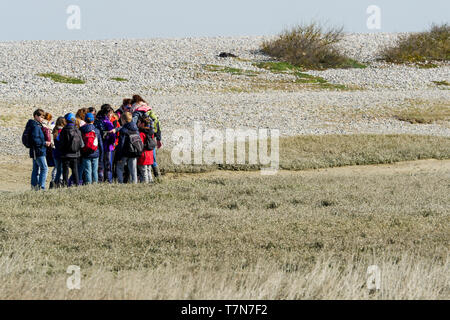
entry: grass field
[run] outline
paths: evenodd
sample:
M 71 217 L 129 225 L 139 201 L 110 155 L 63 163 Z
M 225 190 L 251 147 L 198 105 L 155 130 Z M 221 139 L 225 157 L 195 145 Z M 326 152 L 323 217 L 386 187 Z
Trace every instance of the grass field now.
M 173 171 L 161 152 L 160 163 L 166 170 L 166 177 L 159 183 L 151 186 L 105 185 L 39 192 L 22 191 L 0 192 L 0 298 L 101 299 L 411 299 L 450 299 L 449 279 L 449 242 L 450 204 L 449 195 L 450 160 L 424 160 L 395 164 L 388 164 L 397 161 L 433 158 L 449 159 L 449 138 L 410 136 L 351 136 L 295 137 L 283 139 L 280 143 L 284 148 L 280 157 L 283 170 L 273 177 L 262 177 L 254 166 L 215 171 L 215 166 L 192 169 L 190 165 Z M 66 286 L 68 265 L 79 265 L 82 274 L 81 289 L 69 291 Z M 369 291 L 366 286 L 367 267 L 376 264 L 381 272 L 381 290 Z M 349 164 L 389 163 L 385 165 L 344 167 Z M 9 173 L 15 163 L 0 165 Z M 300 170 L 324 167 L 320 170 Z
M 262 177 L 255 173 L 198 176 L 166 180 L 154 186 L 96 186 L 44 192 L 1 193 L 0 226 L 1 251 L 0 262 L 0 298 L 203 298 L 264 298 L 268 299 L 329 298 L 352 299 L 356 298 L 419 299 L 449 298 L 448 276 L 449 174 L 449 162 L 436 161 L 439 165 L 433 170 L 364 172 L 359 170 L 289 172 L 272 177 Z M 365 285 L 367 266 L 376 264 L 382 272 L 382 289 L 370 295 Z M 82 290 L 69 291 L 65 286 L 68 265 L 79 265 L 82 272 Z

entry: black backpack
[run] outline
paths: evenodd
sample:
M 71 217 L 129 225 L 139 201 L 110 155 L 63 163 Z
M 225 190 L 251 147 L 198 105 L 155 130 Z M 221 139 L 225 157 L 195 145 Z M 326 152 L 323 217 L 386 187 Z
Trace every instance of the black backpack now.
M 142 141 L 138 131 L 129 131 L 126 135 L 126 139 L 124 145 L 124 155 L 131 158 L 140 157 L 142 153 L 144 150 L 144 145 Z
M 144 146 L 144 150 L 146 150 L 150 151 L 154 149 L 157 145 L 153 138 L 152 139 L 152 135 L 146 133 L 146 136 Z
M 32 125 L 31 125 L 33 120 L 29 120 L 27 123 L 22 135 L 22 141 L 23 145 L 27 148 L 31 148 L 33 146 L 32 139 Z
M 64 148 L 67 153 L 76 153 L 80 151 L 84 146 L 84 142 L 83 142 L 82 138 L 77 129 L 73 129 L 71 130 L 67 130 L 65 134 L 65 140 L 63 144 Z

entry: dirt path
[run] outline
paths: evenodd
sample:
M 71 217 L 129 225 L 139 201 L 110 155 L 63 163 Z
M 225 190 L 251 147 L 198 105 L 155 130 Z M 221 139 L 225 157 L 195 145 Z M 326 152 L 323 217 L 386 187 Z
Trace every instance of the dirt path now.
M 411 174 L 424 173 L 437 173 L 450 176 L 450 160 L 442 160 L 428 159 L 426 160 L 408 161 L 391 164 L 367 165 L 350 166 L 316 169 L 296 171 L 288 170 L 279 170 L 276 175 L 300 175 L 304 176 L 323 175 L 340 176 L 383 175 Z M 231 171 L 219 170 L 211 172 L 191 174 L 167 174 L 166 176 L 172 179 L 189 178 L 199 179 L 203 178 L 218 177 L 229 178 L 246 176 L 253 177 L 261 176 L 260 171 Z
M 433 173 L 450 177 L 450 160 L 438 160 L 431 159 L 427 160 L 409 161 L 392 164 L 350 166 L 298 171 L 279 170 L 276 175 L 291 175 L 312 176 L 316 175 L 345 176 L 380 175 L 414 174 L 427 173 Z M 25 157 L 9 157 L 5 156 L 0 162 L 0 192 L 21 191 L 29 190 L 29 181 L 32 167 L 30 159 Z M 226 171 L 221 170 L 205 173 L 189 174 L 185 173 L 177 174 L 166 174 L 163 179 L 199 179 L 215 177 L 232 178 L 247 176 L 248 177 L 256 177 L 261 176 L 260 171 Z

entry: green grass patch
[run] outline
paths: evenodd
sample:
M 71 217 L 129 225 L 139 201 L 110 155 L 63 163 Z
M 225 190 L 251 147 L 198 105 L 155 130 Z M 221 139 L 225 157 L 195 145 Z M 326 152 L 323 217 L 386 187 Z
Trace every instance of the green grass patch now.
M 258 73 L 257 71 L 240 69 L 226 66 L 214 65 L 209 64 L 203 66 L 204 69 L 210 72 L 214 72 L 227 73 L 233 75 L 241 75 L 250 76 L 252 77 L 257 75 Z
M 400 37 L 399 41 L 393 46 L 384 48 L 382 52 L 382 58 L 388 62 L 399 63 L 426 63 L 430 61 L 448 61 L 450 58 L 450 25 L 446 24 L 442 24 L 440 25 L 432 25 L 429 31 L 417 33 L 413 33 Z
M 265 62 L 259 62 L 253 63 L 253 65 L 259 68 L 265 69 L 275 73 L 282 73 L 296 71 L 301 71 L 301 68 L 295 66 L 287 62 L 273 61 L 269 61 Z
M 426 62 L 424 63 L 416 63 L 415 66 L 421 69 L 428 69 L 437 68 L 438 66 L 439 65 L 430 62 Z
M 9 82 L 5 81 L 1 80 L 3 81 L 0 81 L 1 84 L 7 84 Z
M 85 82 L 86 81 L 76 78 L 74 78 L 61 75 L 54 73 L 42 73 L 37 75 L 46 78 L 48 78 L 58 83 L 81 84 L 84 84 Z
M 115 77 L 110 79 L 118 82 L 126 82 L 129 80 L 124 78 L 119 77 Z

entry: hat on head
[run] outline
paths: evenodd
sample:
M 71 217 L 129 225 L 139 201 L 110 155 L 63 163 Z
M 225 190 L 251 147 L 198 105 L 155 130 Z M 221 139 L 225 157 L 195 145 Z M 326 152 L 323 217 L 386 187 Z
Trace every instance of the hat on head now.
M 66 121 L 71 122 L 75 122 L 75 115 L 72 113 L 67 113 L 65 116 Z
M 87 113 L 85 116 L 85 121 L 90 123 L 94 121 L 95 119 L 94 115 L 92 114 L 94 113 Z

